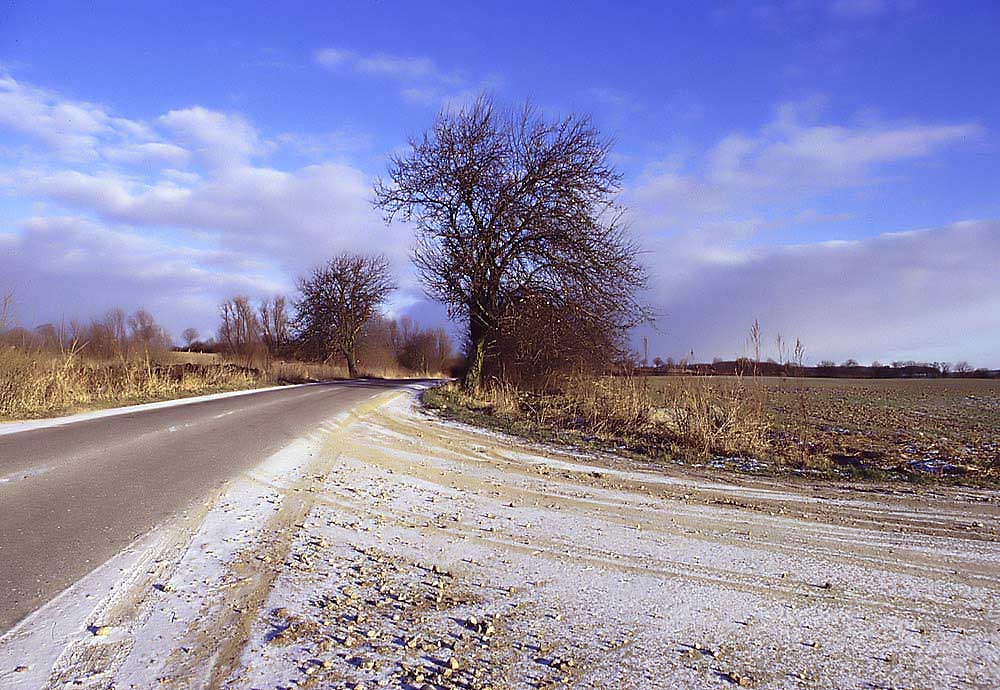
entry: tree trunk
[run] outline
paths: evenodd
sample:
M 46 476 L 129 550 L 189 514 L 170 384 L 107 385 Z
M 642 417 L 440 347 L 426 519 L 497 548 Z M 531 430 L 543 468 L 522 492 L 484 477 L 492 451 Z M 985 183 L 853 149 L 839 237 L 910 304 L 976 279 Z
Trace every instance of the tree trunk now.
M 349 377 L 353 379 L 358 377 L 357 363 L 354 348 L 348 348 L 344 353 L 347 361 Z
M 470 317 L 470 340 L 471 346 L 467 358 L 466 372 L 463 381 L 463 388 L 468 392 L 473 393 L 479 391 L 481 386 L 484 361 L 487 347 L 487 335 L 488 331 L 482 319 L 474 315 Z
M 486 344 L 485 337 L 480 336 L 478 340 L 473 341 L 471 349 L 468 356 L 467 365 L 463 386 L 466 391 L 471 393 L 479 391 L 481 384 L 483 365 L 485 356 Z

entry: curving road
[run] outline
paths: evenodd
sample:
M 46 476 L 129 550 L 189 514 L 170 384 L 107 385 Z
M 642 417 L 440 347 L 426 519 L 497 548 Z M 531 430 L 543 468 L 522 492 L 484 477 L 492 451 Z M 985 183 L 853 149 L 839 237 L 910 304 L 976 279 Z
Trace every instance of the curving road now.
M 0 434 L 0 634 L 11 628 L 22 618 L 159 523 L 206 496 L 212 488 L 260 462 L 335 415 L 385 391 L 402 387 L 415 382 L 366 380 L 299 386 L 198 401 L 156 409 L 144 409 L 61 425 Z

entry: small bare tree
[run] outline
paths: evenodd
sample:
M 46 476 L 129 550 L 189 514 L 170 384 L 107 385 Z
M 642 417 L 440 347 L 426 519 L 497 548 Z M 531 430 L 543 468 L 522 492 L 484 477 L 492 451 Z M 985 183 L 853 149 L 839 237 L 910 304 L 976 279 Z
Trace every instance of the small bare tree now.
M 129 338 L 139 351 L 148 357 L 155 352 L 161 352 L 170 348 L 172 344 L 169 335 L 163 328 L 156 323 L 154 318 L 147 310 L 139 309 L 128 318 Z
M 220 307 L 221 322 L 218 337 L 225 351 L 248 368 L 253 366 L 255 356 L 261 348 L 260 326 L 257 315 L 248 298 L 244 296 L 237 296 L 223 303 Z
M 186 349 L 190 351 L 192 345 L 197 339 L 199 334 L 196 328 L 190 327 L 185 329 L 182 333 L 182 337 L 185 343 Z
M 375 182 L 375 201 L 389 221 L 398 216 L 415 223 L 419 235 L 413 257 L 429 295 L 448 305 L 451 315 L 466 319 L 468 327 L 468 360 L 464 385 L 471 390 L 480 387 L 485 357 L 503 330 L 504 319 L 516 315 L 515 300 L 527 293 L 557 308 L 565 295 L 584 296 L 587 312 L 623 331 L 648 317 L 633 296 L 645 283 L 646 274 L 638 259 L 638 249 L 626 238 L 621 224 L 622 210 L 614 202 L 621 178 L 608 161 L 609 146 L 586 117 L 570 116 L 554 122 L 544 121 L 530 105 L 515 111 L 502 111 L 485 95 L 463 110 L 441 112 L 430 132 L 411 142 L 409 153 L 392 158 L 388 179 Z
M 269 353 L 274 354 L 290 342 L 290 321 L 285 296 L 277 295 L 270 300 L 266 299 L 262 300 L 258 308 L 259 313 L 262 336 Z
M 104 325 L 108 329 L 116 355 L 123 361 L 129 358 L 131 350 L 131 343 L 128 335 L 127 318 L 126 313 L 120 308 L 115 308 L 108 311 L 104 320 Z
M 297 328 L 302 339 L 316 348 L 326 361 L 339 354 L 346 359 L 351 378 L 358 376 L 358 364 L 356 350 L 359 337 L 370 320 L 377 315 L 380 307 L 396 286 L 392 278 L 388 259 L 380 255 L 374 256 L 345 253 L 334 258 L 297 282 L 301 298 L 295 303 Z
M 805 360 L 806 352 L 805 347 L 800 338 L 797 337 L 793 351 L 792 360 L 796 375 L 801 376 L 804 374 L 805 368 Z

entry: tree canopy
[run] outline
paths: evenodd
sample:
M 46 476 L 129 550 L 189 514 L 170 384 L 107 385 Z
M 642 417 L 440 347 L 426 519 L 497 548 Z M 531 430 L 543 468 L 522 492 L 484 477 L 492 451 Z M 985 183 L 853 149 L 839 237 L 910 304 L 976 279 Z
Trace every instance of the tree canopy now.
M 300 338 L 316 347 L 327 360 L 338 353 L 345 357 L 351 378 L 358 375 L 356 346 L 365 326 L 378 312 L 380 306 L 396 287 L 390 272 L 389 260 L 384 256 L 344 253 L 333 258 L 307 276 L 298 280 L 300 299 L 296 303 L 296 325 Z

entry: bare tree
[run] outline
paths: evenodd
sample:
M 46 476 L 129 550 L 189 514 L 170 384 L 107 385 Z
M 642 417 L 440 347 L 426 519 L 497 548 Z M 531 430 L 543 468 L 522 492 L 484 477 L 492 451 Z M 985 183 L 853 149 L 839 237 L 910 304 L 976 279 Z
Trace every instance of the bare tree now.
M 258 308 L 262 335 L 266 347 L 271 354 L 275 354 L 290 342 L 290 321 L 285 296 L 277 295 L 270 300 L 266 299 L 262 300 Z
M 154 317 L 144 309 L 140 309 L 128 318 L 129 338 L 140 350 L 148 355 L 152 351 L 169 349 L 171 345 L 170 337 L 163 328 L 156 323 Z
M 117 356 L 123 360 L 128 359 L 130 352 L 130 345 L 127 326 L 127 318 L 125 312 L 120 308 L 115 308 L 108 311 L 104 320 L 104 325 L 108 329 L 112 341 L 113 341 Z
M 237 296 L 223 303 L 220 307 L 221 322 L 218 337 L 226 352 L 247 367 L 252 367 L 255 356 L 261 348 L 260 326 L 257 315 L 248 298 L 244 296 Z
M 345 357 L 351 378 L 359 375 L 356 348 L 359 337 L 368 323 L 378 312 L 381 305 L 396 286 L 392 278 L 388 259 L 382 255 L 373 256 L 345 253 L 331 259 L 328 263 L 314 270 L 311 275 L 299 279 L 298 284 L 301 299 L 295 303 L 297 327 L 301 338 L 318 349 L 326 361 L 338 354 Z
M 185 343 L 186 349 L 190 351 L 192 345 L 197 339 L 199 334 L 197 329 L 190 327 L 185 329 L 182 333 L 182 337 Z
M 801 376 L 804 374 L 805 366 L 805 360 L 806 352 L 805 347 L 800 338 L 797 337 L 794 346 L 792 358 L 796 375 Z
M 609 146 L 586 117 L 570 116 L 555 122 L 544 121 L 530 105 L 516 111 L 502 111 L 485 95 L 463 110 L 441 112 L 431 130 L 418 140 L 411 140 L 409 153 L 392 159 L 388 179 L 375 182 L 375 203 L 385 212 L 387 223 L 397 216 L 415 223 L 419 236 L 412 256 L 429 294 L 449 306 L 450 314 L 468 320 L 467 389 L 480 386 L 486 354 L 503 330 L 504 318 L 515 316 L 515 299 L 527 293 L 557 306 L 565 295 L 582 296 L 593 319 L 604 319 L 622 331 L 648 317 L 633 296 L 645 283 L 646 274 L 638 259 L 638 250 L 625 236 L 621 222 L 622 210 L 613 201 L 621 180 L 608 161 Z

